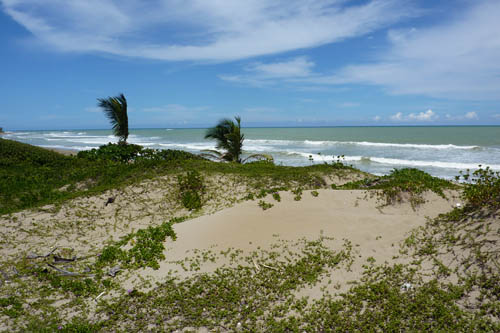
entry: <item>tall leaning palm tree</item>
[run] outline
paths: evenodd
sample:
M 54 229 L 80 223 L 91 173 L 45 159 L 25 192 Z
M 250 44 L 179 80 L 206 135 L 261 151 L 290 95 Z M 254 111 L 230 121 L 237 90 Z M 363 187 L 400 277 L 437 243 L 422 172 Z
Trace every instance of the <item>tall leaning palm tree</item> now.
M 249 156 L 243 160 L 241 159 L 244 136 L 241 132 L 241 118 L 238 116 L 235 117 L 236 122 L 226 118 L 219 121 L 219 123 L 214 127 L 208 129 L 205 136 L 205 139 L 212 139 L 217 141 L 216 148 L 225 152 L 221 153 L 219 151 L 209 150 L 203 155 L 212 158 L 239 163 L 243 163 L 250 158 L 263 160 L 272 160 L 271 156 L 264 154 L 254 154 Z
M 98 98 L 98 106 L 102 108 L 106 116 L 110 121 L 113 131 L 114 135 L 119 138 L 119 144 L 126 144 L 129 133 L 128 125 L 127 104 L 126 97 L 122 94 L 114 97 L 102 98 Z

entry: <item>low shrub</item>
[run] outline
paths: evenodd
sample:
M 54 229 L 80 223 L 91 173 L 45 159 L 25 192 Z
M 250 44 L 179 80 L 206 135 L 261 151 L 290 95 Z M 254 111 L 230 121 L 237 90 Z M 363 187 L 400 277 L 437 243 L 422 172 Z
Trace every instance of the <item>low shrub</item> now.
M 392 170 L 390 174 L 376 179 L 366 179 L 348 183 L 339 188 L 346 189 L 371 189 L 380 190 L 379 195 L 381 199 L 385 200 L 385 205 L 389 205 L 397 202 L 401 202 L 407 199 L 411 204 L 413 208 L 424 202 L 423 193 L 427 191 L 431 191 L 443 197 L 445 196 L 443 190 L 457 188 L 457 186 L 449 181 L 440 178 L 434 177 L 423 171 L 413 168 L 405 168 Z
M 135 160 L 140 154 L 143 149 L 141 146 L 133 144 L 117 144 L 109 143 L 109 144 L 100 146 L 98 149 L 93 149 L 84 151 L 80 151 L 77 155 L 79 158 L 83 158 L 94 161 L 99 159 L 110 160 L 120 162 L 127 162 Z
M 195 170 L 190 170 L 184 175 L 179 175 L 178 180 L 180 196 L 180 200 L 184 207 L 190 210 L 196 210 L 202 208 L 202 196 L 205 190 L 202 177 L 200 173 Z
M 486 208 L 486 207 L 496 209 L 500 208 L 500 172 L 494 172 L 488 166 L 484 169 L 481 168 L 471 173 L 469 170 L 462 172 L 455 178 L 458 180 L 462 179 L 467 182 L 462 195 L 467 204 L 469 209 Z

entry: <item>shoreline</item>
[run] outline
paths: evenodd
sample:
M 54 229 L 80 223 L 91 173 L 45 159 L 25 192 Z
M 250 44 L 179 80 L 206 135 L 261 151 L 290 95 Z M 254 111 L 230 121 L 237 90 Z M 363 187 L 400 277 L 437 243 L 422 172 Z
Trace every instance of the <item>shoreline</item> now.
M 77 150 L 70 149 L 56 148 L 41 147 L 41 148 L 59 153 L 66 156 L 75 156 L 77 155 L 79 151 Z

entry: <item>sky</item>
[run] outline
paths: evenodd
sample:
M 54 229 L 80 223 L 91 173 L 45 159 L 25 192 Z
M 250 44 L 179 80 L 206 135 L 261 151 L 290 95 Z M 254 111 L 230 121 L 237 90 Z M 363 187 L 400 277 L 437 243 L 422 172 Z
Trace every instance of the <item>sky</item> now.
M 90 129 L 109 128 L 109 122 L 97 105 L 97 99 L 124 94 L 128 100 L 129 128 L 184 128 L 213 126 L 219 119 L 240 115 L 244 127 L 278 126 L 495 125 L 500 124 L 500 0 L 412 1 L 408 0 L 210 0 L 0 0 L 0 125 L 4 130 L 39 129 Z

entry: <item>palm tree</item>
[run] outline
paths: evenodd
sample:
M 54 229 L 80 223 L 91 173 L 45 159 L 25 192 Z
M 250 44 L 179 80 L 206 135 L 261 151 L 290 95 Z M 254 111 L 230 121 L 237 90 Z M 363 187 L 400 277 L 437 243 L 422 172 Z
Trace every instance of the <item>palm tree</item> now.
M 213 139 L 217 141 L 216 148 L 225 151 L 222 153 L 216 150 L 207 150 L 203 155 L 207 157 L 238 163 L 243 163 L 251 158 L 257 159 L 272 160 L 271 156 L 264 154 L 254 154 L 249 156 L 243 160 L 241 158 L 244 136 L 241 132 L 241 118 L 238 116 L 235 117 L 236 122 L 226 118 L 219 121 L 219 123 L 214 127 L 208 129 L 205 136 L 205 139 Z
M 127 105 L 126 97 L 122 94 L 114 97 L 102 98 L 98 98 L 98 106 L 102 108 L 106 116 L 110 121 L 115 136 L 119 137 L 119 144 L 125 144 L 129 134 L 128 126 Z

